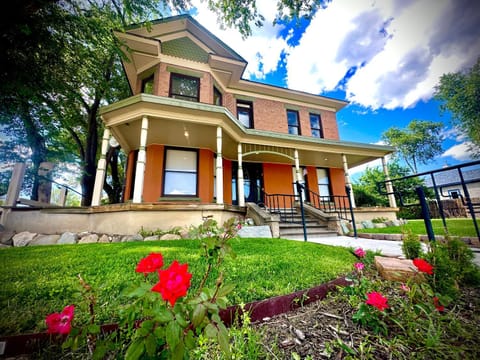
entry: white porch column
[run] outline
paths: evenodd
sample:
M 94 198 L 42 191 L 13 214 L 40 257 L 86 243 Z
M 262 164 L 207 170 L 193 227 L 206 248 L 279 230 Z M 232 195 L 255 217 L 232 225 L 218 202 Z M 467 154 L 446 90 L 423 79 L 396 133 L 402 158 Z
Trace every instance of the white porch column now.
M 222 147 L 222 129 L 219 125 L 217 128 L 217 146 L 216 169 L 216 199 L 218 204 L 223 204 L 224 201 L 223 196 L 223 170 Z
M 110 130 L 105 127 L 102 140 L 101 151 L 100 159 L 98 161 L 96 173 L 93 193 L 92 200 L 92 206 L 96 206 L 100 205 L 102 192 L 105 179 L 106 169 L 107 164 L 106 163 L 106 154 L 108 149 L 110 134 Z
M 356 208 L 356 207 L 353 190 L 350 180 L 349 175 L 349 171 L 347 159 L 345 154 L 342 154 L 342 159 L 345 177 L 345 182 L 346 186 L 350 188 L 350 198 L 352 206 L 352 208 Z
M 242 164 L 243 157 L 242 150 L 242 146 L 240 142 L 238 145 L 238 172 L 237 176 L 238 196 L 238 202 L 239 206 L 245 206 L 244 185 L 243 169 Z
M 390 178 L 387 163 L 385 157 L 382 157 L 382 164 L 383 170 L 385 177 L 386 183 L 385 181 L 386 189 L 388 194 L 389 204 L 390 207 L 395 208 L 397 207 L 395 196 L 393 193 L 393 187 L 392 183 L 390 180 Z
M 133 203 L 141 203 L 142 199 L 144 183 L 144 177 L 146 158 L 146 145 L 148 130 L 149 121 L 147 116 L 143 116 L 142 121 L 140 139 L 140 143 L 137 161 L 136 166 L 136 170 L 134 190 L 133 199 Z
M 298 151 L 296 148 L 294 151 L 295 169 L 296 177 L 295 181 L 302 182 L 302 175 L 300 172 L 299 160 Z

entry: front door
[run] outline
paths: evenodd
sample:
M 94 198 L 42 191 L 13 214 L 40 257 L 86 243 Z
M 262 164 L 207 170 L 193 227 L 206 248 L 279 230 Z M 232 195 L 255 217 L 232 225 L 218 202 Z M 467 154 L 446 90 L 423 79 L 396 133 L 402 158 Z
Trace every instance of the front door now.
M 245 202 L 259 203 L 263 202 L 263 175 L 262 164 L 258 163 L 247 163 L 243 162 L 244 190 Z M 234 162 L 232 168 L 233 173 L 232 176 L 232 203 L 238 206 L 238 163 Z

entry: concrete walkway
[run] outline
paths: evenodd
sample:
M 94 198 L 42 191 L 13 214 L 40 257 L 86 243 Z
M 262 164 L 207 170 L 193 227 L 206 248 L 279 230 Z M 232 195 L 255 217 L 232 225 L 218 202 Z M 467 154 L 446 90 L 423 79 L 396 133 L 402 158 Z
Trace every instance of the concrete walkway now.
M 310 242 L 325 244 L 330 245 L 356 248 L 360 247 L 365 250 L 380 251 L 383 255 L 388 256 L 403 257 L 403 253 L 401 247 L 403 242 L 399 241 L 366 239 L 364 238 L 357 238 L 345 236 L 337 236 L 335 237 L 308 237 L 307 241 Z M 474 263 L 480 266 L 480 249 L 476 248 L 472 248 L 475 256 Z M 296 238 L 291 240 L 303 241 L 303 238 Z M 426 252 L 427 249 L 426 245 L 422 244 Z

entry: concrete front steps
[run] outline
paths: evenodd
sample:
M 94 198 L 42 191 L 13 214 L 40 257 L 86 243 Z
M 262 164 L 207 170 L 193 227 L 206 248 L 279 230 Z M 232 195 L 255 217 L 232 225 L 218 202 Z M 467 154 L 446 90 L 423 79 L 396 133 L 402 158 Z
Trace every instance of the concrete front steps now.
M 302 219 L 300 212 L 296 212 L 292 215 L 291 213 L 285 214 L 281 214 L 281 221 L 279 225 L 280 234 L 280 238 L 297 239 L 303 239 L 304 237 Z M 326 225 L 321 224 L 315 219 L 311 217 L 305 213 L 305 220 L 307 232 L 307 237 L 328 237 L 337 236 L 336 231 L 328 229 Z M 286 220 L 282 219 L 286 218 Z

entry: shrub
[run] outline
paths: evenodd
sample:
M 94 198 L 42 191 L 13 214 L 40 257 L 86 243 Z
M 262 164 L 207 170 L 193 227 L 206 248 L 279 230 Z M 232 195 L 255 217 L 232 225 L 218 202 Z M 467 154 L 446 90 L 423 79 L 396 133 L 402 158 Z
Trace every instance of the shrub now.
M 418 235 L 413 234 L 411 231 L 406 232 L 408 233 L 404 233 L 404 237 L 402 245 L 402 249 L 403 253 L 407 259 L 413 259 L 421 257 L 422 251 L 422 245 L 420 240 L 419 239 Z

